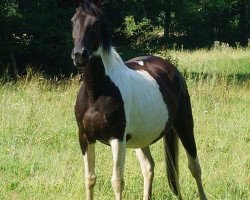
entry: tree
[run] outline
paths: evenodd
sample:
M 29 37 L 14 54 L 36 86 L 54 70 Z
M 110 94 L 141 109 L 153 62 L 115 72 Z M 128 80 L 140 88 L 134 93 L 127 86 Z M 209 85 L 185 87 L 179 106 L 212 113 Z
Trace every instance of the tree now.
M 204 47 L 211 46 L 217 40 L 229 43 L 235 46 L 238 41 L 242 47 L 248 46 L 249 32 L 249 16 L 250 8 L 248 0 L 154 0 L 110 0 L 105 2 L 104 8 L 111 23 L 111 31 L 115 40 L 123 42 L 120 44 L 130 43 L 135 46 L 140 47 L 136 41 L 140 41 L 140 45 L 146 46 L 150 49 L 159 45 L 171 44 L 176 43 L 185 47 L 190 48 Z M 72 64 L 70 53 L 73 45 L 71 35 L 71 27 L 70 20 L 75 11 L 75 4 L 81 0 L 75 0 L 71 1 L 65 0 L 38 0 L 34 1 L 26 0 L 1 0 L 0 7 L 0 75 L 5 74 L 6 78 L 11 77 L 15 79 L 18 73 L 22 74 L 28 65 L 33 67 L 34 69 L 41 70 L 48 74 L 53 75 L 64 74 L 68 75 L 76 71 Z M 129 37 L 126 34 L 128 30 L 133 30 Z M 163 30 L 164 34 L 161 39 L 162 34 L 159 31 Z
M 16 34 L 12 30 L 12 26 L 17 27 L 20 20 L 20 16 L 18 10 L 17 4 L 15 0 L 7 1 L 8 0 L 3 0 L 0 5 L 0 28 L 1 26 L 0 33 L 0 75 L 2 74 L 3 78 L 6 80 L 10 78 L 15 80 L 17 77 L 17 69 L 15 55 L 15 45 L 17 42 Z
M 69 8 L 68 2 L 64 1 L 49 0 L 45 1 L 41 0 L 34 1 L 24 0 L 3 0 L 0 4 L 0 24 L 2 28 L 0 30 L 0 52 L 1 56 L 0 59 L 3 66 L 11 66 L 7 63 L 11 62 L 13 67 L 16 60 L 19 73 L 23 73 L 28 65 L 35 69 L 44 71 L 45 73 L 53 75 L 64 74 L 68 75 L 76 71 L 72 64 L 70 54 L 72 46 L 70 17 L 71 18 L 75 9 L 72 4 Z M 2 73 L 7 71 L 5 67 Z
M 73 7 L 64 7 L 67 5 L 64 1 L 60 1 L 59 3 L 54 0 L 49 0 L 45 1 L 39 0 L 37 1 L 19 0 L 19 5 L 20 11 L 23 16 L 23 20 L 25 24 L 24 29 L 23 27 L 22 32 L 28 36 L 29 40 L 27 43 L 27 47 L 21 56 L 26 57 L 26 63 L 30 63 L 34 66 L 38 66 L 44 71 L 52 75 L 61 73 L 69 75 L 69 74 L 75 72 L 70 58 L 70 54 L 72 46 L 71 32 L 70 19 L 75 11 Z
M 245 47 L 249 46 L 248 45 L 249 32 L 248 23 L 249 25 L 248 17 L 249 7 L 249 3 L 247 3 L 247 0 L 241 0 L 238 2 L 239 6 L 239 36 L 240 46 Z

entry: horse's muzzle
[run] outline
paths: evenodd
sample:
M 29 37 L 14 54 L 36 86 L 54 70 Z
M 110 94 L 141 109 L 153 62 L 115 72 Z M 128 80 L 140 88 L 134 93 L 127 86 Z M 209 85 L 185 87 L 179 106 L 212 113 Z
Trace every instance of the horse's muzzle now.
M 80 51 L 76 51 L 74 48 L 72 51 L 72 55 L 71 55 L 74 65 L 78 67 L 83 67 L 88 63 L 89 59 L 89 55 L 87 51 L 85 50 Z

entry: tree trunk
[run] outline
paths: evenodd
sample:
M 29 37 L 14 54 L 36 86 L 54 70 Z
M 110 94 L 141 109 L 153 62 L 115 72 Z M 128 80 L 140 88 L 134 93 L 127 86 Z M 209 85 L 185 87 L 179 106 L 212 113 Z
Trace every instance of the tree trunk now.
M 248 8 L 246 0 L 242 0 L 240 1 L 239 18 L 239 34 L 240 46 L 245 47 L 249 46 L 248 45 L 248 39 L 249 35 L 248 30 Z
M 164 40 L 167 41 L 168 41 L 169 37 L 170 29 L 171 17 L 171 13 L 170 6 L 172 5 L 165 5 L 164 14 L 165 18 L 164 21 Z
M 11 65 L 10 72 L 10 76 L 13 80 L 17 80 L 18 73 L 17 69 L 16 60 L 13 52 L 11 52 L 10 57 Z
M 7 81 L 12 80 L 16 81 L 18 76 L 16 62 L 14 55 L 14 53 L 12 52 L 8 55 L 3 60 L 2 59 L 0 64 L 1 66 L 1 70 L 0 74 L 3 81 Z
M 219 31 L 217 27 L 217 24 L 215 24 L 214 27 L 214 41 L 218 41 L 218 31 Z

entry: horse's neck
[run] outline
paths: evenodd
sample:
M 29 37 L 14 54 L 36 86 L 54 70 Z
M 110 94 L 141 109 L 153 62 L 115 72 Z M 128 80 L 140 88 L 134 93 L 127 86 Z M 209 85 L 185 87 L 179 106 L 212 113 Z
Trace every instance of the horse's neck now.
M 101 95 L 102 89 L 103 84 L 105 80 L 105 72 L 104 67 L 102 62 L 101 57 L 92 57 L 89 63 L 84 70 L 83 75 L 85 88 L 86 88 L 89 98 L 90 101 L 93 102 Z
M 105 69 L 105 71 L 107 75 L 113 73 L 123 73 L 128 69 L 124 63 L 121 57 L 120 56 L 112 46 L 110 49 L 110 51 L 106 52 L 102 50 L 104 49 L 99 49 L 99 52 L 98 52 L 102 59 L 103 64 Z
M 102 95 L 104 86 L 106 82 L 105 83 L 106 76 L 112 76 L 112 78 L 118 79 L 122 78 L 128 69 L 119 55 L 115 50 L 115 49 L 111 47 L 110 52 L 105 52 L 101 47 L 95 54 L 96 56 L 92 58 L 91 59 L 88 65 L 84 70 L 84 83 L 91 103 L 97 100 L 100 95 Z

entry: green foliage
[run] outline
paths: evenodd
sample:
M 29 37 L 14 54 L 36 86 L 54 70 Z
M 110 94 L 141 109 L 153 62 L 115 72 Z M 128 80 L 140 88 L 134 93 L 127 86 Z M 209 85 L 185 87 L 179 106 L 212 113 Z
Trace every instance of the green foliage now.
M 124 21 L 126 22 L 124 22 L 125 28 L 124 33 L 129 37 L 133 36 L 136 30 L 140 29 L 140 24 L 136 25 L 135 21 L 133 16 L 127 16 Z
M 19 16 L 20 16 L 18 13 L 18 6 L 16 2 L 17 1 L 10 1 L 8 5 L 7 3 L 5 7 L 2 7 L 2 12 L 6 14 L 4 15 L 8 18 Z
M 155 37 L 155 33 L 153 31 L 153 27 L 150 20 L 145 18 L 144 18 L 139 22 L 136 23 L 134 17 L 132 16 L 126 16 L 124 22 L 124 30 L 123 32 L 126 38 L 132 42 L 130 43 L 134 43 L 134 45 L 141 46 L 146 44 L 149 43 L 149 40 Z
M 5 0 L 1 3 L 0 4 L 0 26 L 2 27 L 0 30 L 0 55 L 2 55 L 4 51 L 5 51 L 9 52 L 11 49 L 15 40 L 14 37 L 15 32 L 12 32 L 13 26 L 16 27 L 17 27 L 18 21 L 19 23 L 21 17 L 19 11 L 17 3 L 15 0 L 9 1 Z
M 70 19 L 75 11 L 72 7 L 66 8 L 60 7 L 55 0 L 43 1 L 14 0 L 16 1 L 6 1 L 6 3 L 0 3 L 0 9 L 4 12 L 0 16 L 0 22 L 4 28 L 0 30 L 1 44 L 0 50 L 1 52 L 2 58 L 8 56 L 9 52 L 14 52 L 20 74 L 24 71 L 28 64 L 37 69 L 38 70 L 44 71 L 49 74 L 70 74 L 74 72 L 74 70 L 70 56 L 72 46 L 71 33 L 71 28 Z
M 207 0 L 203 1 L 191 0 L 180 0 L 176 1 L 170 0 L 157 0 L 153 1 L 147 0 L 108 0 L 104 6 L 107 15 L 110 20 L 111 28 L 115 45 L 125 45 L 134 49 L 150 52 L 154 49 L 160 49 L 174 46 L 188 48 L 207 47 L 211 47 L 215 41 L 221 41 L 236 47 L 238 43 L 242 46 L 247 47 L 250 30 L 249 26 L 250 14 L 250 6 L 246 0 Z M 70 53 L 72 48 L 71 27 L 70 20 L 75 10 L 73 1 L 51 0 L 44 1 L 44 0 L 31 1 L 27 0 L 1 0 L 0 5 L 0 68 L 10 60 L 10 55 L 14 55 L 19 73 L 23 74 L 26 68 L 31 66 L 37 70 L 43 71 L 51 75 L 56 75 L 60 74 L 69 75 L 76 71 L 72 64 Z

